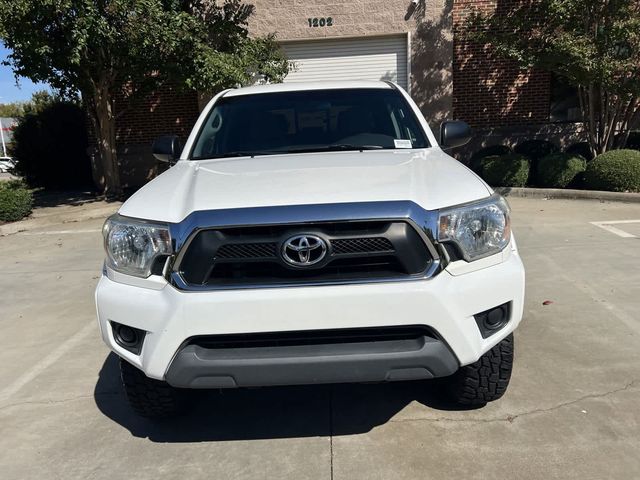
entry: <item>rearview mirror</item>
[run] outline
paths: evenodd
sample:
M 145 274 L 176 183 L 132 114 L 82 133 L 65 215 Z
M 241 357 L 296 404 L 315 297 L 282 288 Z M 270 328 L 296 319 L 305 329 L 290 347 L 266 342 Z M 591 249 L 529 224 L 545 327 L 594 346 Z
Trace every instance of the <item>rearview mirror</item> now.
M 441 124 L 440 129 L 440 143 L 442 148 L 451 148 L 465 145 L 471 138 L 471 129 L 469 125 L 462 121 L 446 121 Z
M 154 156 L 158 161 L 174 164 L 180 156 L 182 149 L 181 142 L 177 136 L 162 136 L 153 141 L 152 152 Z

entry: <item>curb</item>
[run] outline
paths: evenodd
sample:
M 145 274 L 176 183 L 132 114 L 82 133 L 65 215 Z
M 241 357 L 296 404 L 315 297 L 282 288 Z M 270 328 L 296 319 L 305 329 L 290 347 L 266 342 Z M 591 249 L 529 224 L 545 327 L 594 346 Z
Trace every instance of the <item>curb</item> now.
M 631 203 L 640 203 L 640 193 L 629 193 L 585 190 L 563 189 L 534 188 L 512 187 L 495 187 L 495 191 L 506 197 L 528 198 L 549 199 L 579 199 L 605 201 Z
M 113 204 L 115 205 L 101 206 L 81 211 L 65 212 L 61 214 L 48 214 L 36 217 L 28 217 L 22 220 L 5 224 L 0 226 L 0 237 L 40 228 L 44 228 L 71 223 L 104 218 L 111 214 L 116 212 L 121 204 Z

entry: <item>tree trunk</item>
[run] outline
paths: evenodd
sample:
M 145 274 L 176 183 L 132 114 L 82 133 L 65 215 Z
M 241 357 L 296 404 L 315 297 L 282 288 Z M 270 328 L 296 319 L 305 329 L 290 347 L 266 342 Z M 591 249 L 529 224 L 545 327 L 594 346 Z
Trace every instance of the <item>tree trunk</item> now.
M 93 100 L 94 106 L 94 127 L 98 145 L 99 154 L 105 181 L 105 196 L 112 198 L 122 196 L 122 189 L 120 179 L 120 175 L 116 149 L 116 119 L 114 113 L 112 93 L 106 81 L 100 81 L 96 86 L 95 92 Z
M 631 131 L 635 130 L 640 123 L 640 105 L 637 97 L 632 97 L 628 102 L 621 119 L 621 131 L 618 137 L 616 148 L 624 148 L 628 140 Z
M 631 130 L 640 123 L 640 106 L 636 97 L 629 99 L 620 98 L 617 94 L 611 94 L 599 85 L 590 84 L 589 86 L 580 86 L 579 91 L 580 105 L 588 136 L 588 140 L 592 153 L 596 156 L 614 148 L 622 148 L 625 144 Z

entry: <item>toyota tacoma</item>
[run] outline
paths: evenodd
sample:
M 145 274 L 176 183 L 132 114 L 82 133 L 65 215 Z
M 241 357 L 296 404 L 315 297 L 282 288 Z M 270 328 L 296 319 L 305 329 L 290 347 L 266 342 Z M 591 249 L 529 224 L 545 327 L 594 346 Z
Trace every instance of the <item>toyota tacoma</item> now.
M 363 81 L 268 85 L 226 90 L 216 95 L 204 109 L 183 147 L 175 135 L 156 139 L 152 154 L 172 167 L 135 193 L 103 226 L 106 260 L 96 292 L 97 312 L 102 339 L 120 358 L 121 377 L 128 401 L 137 413 L 150 417 L 176 413 L 187 390 L 355 382 L 377 382 L 440 379 L 432 386 L 456 403 L 479 406 L 503 396 L 511 376 L 514 346 L 513 332 L 523 316 L 524 270 L 511 229 L 508 203 L 465 166 L 444 152 L 469 141 L 470 127 L 456 120 L 441 124 L 437 139 L 409 95 L 394 83 Z

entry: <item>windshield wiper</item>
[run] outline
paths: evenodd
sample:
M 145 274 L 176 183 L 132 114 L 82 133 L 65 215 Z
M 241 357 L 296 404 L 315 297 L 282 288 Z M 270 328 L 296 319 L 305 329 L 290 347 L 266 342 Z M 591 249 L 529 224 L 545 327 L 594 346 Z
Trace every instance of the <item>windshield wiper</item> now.
M 365 145 L 343 144 L 333 144 L 329 145 L 322 145 L 311 147 L 309 147 L 276 150 L 236 151 L 226 152 L 221 154 L 208 156 L 194 160 L 215 159 L 233 157 L 252 157 L 262 155 L 273 155 L 291 153 L 304 153 L 324 151 L 352 151 L 375 150 L 383 149 L 385 147 L 378 145 Z
M 222 153 L 222 154 L 207 156 L 206 159 L 216 159 L 230 157 L 253 157 L 259 155 L 268 155 L 282 153 L 287 153 L 284 151 L 265 150 L 261 151 L 234 151 Z
M 330 145 L 325 145 L 310 147 L 299 148 L 289 149 L 286 150 L 287 153 L 305 153 L 309 152 L 330 151 L 352 151 L 375 150 L 383 149 L 384 147 L 380 145 L 365 145 L 343 144 L 332 144 Z

